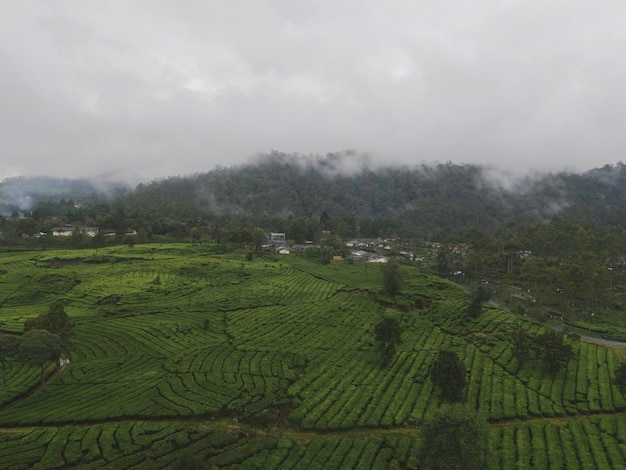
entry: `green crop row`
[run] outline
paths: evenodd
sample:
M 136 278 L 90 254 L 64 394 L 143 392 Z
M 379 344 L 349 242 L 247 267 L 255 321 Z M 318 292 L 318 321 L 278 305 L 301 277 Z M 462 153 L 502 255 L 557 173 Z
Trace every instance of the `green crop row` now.
M 332 433 L 302 440 L 295 434 L 282 435 L 276 434 L 249 435 L 235 425 L 208 426 L 200 423 L 143 422 L 139 421 L 62 427 L 36 427 L 0 432 L 0 467 L 9 470 L 27 468 L 53 469 L 58 467 L 103 468 L 144 468 L 165 469 L 191 456 L 200 462 L 220 468 L 299 468 L 356 469 L 419 468 L 419 430 L 407 428 L 400 432 L 379 431 L 357 437 Z M 576 419 L 553 423 L 525 422 L 491 426 L 488 468 L 535 469 L 550 469 L 623 468 L 626 461 L 626 426 L 620 416 Z

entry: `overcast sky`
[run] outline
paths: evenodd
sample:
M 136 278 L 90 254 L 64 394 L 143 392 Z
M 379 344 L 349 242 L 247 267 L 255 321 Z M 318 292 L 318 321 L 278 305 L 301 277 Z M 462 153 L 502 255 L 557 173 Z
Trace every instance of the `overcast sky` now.
M 246 161 L 257 153 L 271 151 L 325 154 L 350 148 L 371 155 L 373 161 L 406 163 L 443 162 L 491 164 L 520 171 L 534 168 L 584 170 L 623 160 L 626 137 L 626 1 L 475 0 L 463 2 L 399 0 L 374 1 L 360 0 L 204 0 L 57 0 L 19 0 L 0 2 L 0 178 L 23 175 L 126 177 L 134 181 L 199 172 Z

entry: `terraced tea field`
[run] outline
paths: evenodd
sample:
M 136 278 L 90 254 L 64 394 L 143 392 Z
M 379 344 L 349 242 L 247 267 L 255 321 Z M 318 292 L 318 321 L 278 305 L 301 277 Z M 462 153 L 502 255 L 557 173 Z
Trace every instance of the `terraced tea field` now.
M 0 399 L 0 468 L 169 468 L 192 454 L 217 468 L 418 468 L 419 426 L 440 407 L 440 397 L 428 378 L 431 365 L 442 346 L 455 350 L 468 368 L 467 402 L 490 420 L 491 468 L 626 468 L 626 401 L 611 379 L 620 351 L 573 341 L 574 355 L 565 370 L 554 376 L 545 374 L 538 363 L 531 361 L 520 368 L 513 356 L 511 333 L 516 326 L 537 335 L 544 327 L 497 309 L 486 309 L 476 321 L 463 315 L 470 298 L 455 285 L 404 265 L 404 292 L 395 305 L 380 294 L 381 274 L 379 265 L 361 263 L 320 265 L 294 255 L 258 257 L 246 262 L 244 254 L 216 255 L 211 245 L 169 244 L 73 251 L 47 251 L 0 254 L 0 328 L 6 333 L 21 334 L 24 321 L 46 311 L 53 301 L 63 299 L 76 327 L 69 365 L 61 369 L 50 363 L 46 389 L 38 389 L 39 370 L 10 359 L 7 363 L 7 391 Z M 372 330 L 384 315 L 396 317 L 403 326 L 403 341 L 389 366 L 381 368 Z

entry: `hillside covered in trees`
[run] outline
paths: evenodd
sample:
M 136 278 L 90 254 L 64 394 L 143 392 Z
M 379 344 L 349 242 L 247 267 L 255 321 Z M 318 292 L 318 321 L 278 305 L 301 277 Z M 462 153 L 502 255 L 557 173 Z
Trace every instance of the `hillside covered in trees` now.
M 17 235 L 30 235 L 29 231 L 46 231 L 62 217 L 65 223 L 74 223 L 111 229 L 131 227 L 158 234 L 186 234 L 194 225 L 206 230 L 228 224 L 235 214 L 235 224 L 259 226 L 267 230 L 288 232 L 293 219 L 301 219 L 302 224 L 319 223 L 345 237 L 398 235 L 433 239 L 469 228 L 495 233 L 511 222 L 528 224 L 548 221 L 556 215 L 593 227 L 625 225 L 626 221 L 626 167 L 620 163 L 578 174 L 565 172 L 512 179 L 502 177 L 492 170 L 478 166 L 448 163 L 399 167 L 378 167 L 371 165 L 366 157 L 357 157 L 348 153 L 305 157 L 274 152 L 260 157 L 250 164 L 227 168 L 216 168 L 206 173 L 170 178 L 139 185 L 133 189 L 120 185 L 113 189 L 80 181 L 56 181 L 27 178 L 10 179 L 0 183 L 0 204 L 6 218 L 22 213 L 30 220 L 21 222 Z

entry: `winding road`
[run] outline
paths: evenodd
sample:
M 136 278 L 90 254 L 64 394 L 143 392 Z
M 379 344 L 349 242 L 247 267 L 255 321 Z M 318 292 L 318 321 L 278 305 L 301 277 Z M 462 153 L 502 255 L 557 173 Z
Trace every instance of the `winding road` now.
M 605 339 L 597 336 L 591 336 L 586 333 L 582 333 L 584 330 L 569 326 L 565 328 L 579 335 L 581 340 L 586 342 L 609 347 L 626 348 L 626 342 L 617 341 Z M 508 312 L 512 312 L 507 307 L 494 300 L 490 300 L 486 303 L 492 307 L 502 309 Z M 564 329 L 563 325 L 559 323 L 554 323 L 548 322 L 546 325 L 556 331 L 562 332 Z M 464 288 L 467 293 L 469 291 Z
M 580 334 L 582 330 L 567 326 L 567 329 L 573 331 L 577 334 L 579 334 L 580 338 L 583 341 L 600 345 L 612 347 L 626 348 L 626 342 L 615 341 L 602 338 L 594 336 L 590 336 L 586 334 Z M 556 324 L 550 324 L 549 322 L 548 326 L 556 331 L 563 331 L 563 326 Z

